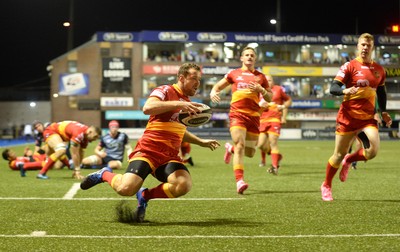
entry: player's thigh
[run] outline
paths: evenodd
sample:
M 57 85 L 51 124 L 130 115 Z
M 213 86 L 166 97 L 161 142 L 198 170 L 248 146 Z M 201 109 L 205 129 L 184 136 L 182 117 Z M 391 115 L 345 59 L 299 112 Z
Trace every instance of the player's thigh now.
M 268 139 L 268 135 L 264 132 L 260 133 L 260 134 L 258 138 L 258 142 L 257 145 L 260 149 L 261 146 L 261 148 L 265 148 L 269 143 L 267 142 L 269 142 Z
M 276 145 L 277 147 L 279 136 L 279 135 L 275 133 L 269 133 L 269 139 L 270 145 L 275 147 Z
M 378 150 L 380 146 L 380 141 L 379 132 L 377 128 L 372 127 L 368 127 L 364 129 L 363 130 L 367 137 L 369 142 L 370 146 L 369 150 L 376 153 Z
M 245 148 L 245 156 L 249 157 L 253 157 L 256 151 L 256 147 L 259 136 L 259 134 L 258 133 L 248 132 L 246 133 Z
M 46 141 L 46 143 L 48 146 L 50 148 L 56 151 L 61 145 L 64 145 L 66 150 L 66 144 L 65 144 L 59 134 L 54 134 L 50 136 L 49 137 Z
M 230 129 L 232 130 L 230 131 L 232 140 L 236 146 L 237 143 L 238 144 L 242 144 L 244 146 L 246 139 L 246 129 L 241 127 L 235 127 Z
M 116 178 L 113 182 L 113 188 L 118 192 L 123 194 L 124 195 L 129 196 L 133 196 L 140 189 L 143 184 L 143 179 L 139 176 L 137 174 L 126 172 L 128 173 L 124 173 L 122 176 L 116 177 Z
M 356 135 L 356 133 L 350 133 L 346 134 L 342 134 L 344 135 L 338 134 L 336 134 L 335 139 L 335 146 L 334 155 L 342 158 L 348 153 L 350 146 L 353 142 Z

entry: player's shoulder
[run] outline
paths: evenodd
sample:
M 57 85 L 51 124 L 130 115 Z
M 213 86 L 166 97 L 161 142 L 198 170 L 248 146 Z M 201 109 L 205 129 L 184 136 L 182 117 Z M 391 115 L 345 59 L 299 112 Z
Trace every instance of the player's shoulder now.
M 233 69 L 229 69 L 226 75 L 237 75 L 242 74 L 243 71 L 242 68 L 235 68 Z
M 274 84 L 272 88 L 271 87 L 272 91 L 279 92 L 285 92 L 285 88 L 284 87 L 280 85 Z
M 124 137 L 128 137 L 127 133 L 121 131 L 117 132 Z
M 169 90 L 173 89 L 172 85 L 169 85 L 165 84 L 167 85 L 162 85 L 157 87 L 153 89 L 149 95 L 149 98 L 153 98 L 151 97 L 157 98 L 161 100 L 161 98 L 165 96 L 165 95 L 168 91 Z
M 377 70 L 385 71 L 385 68 L 377 62 L 375 61 L 373 61 L 373 65 L 374 69 L 379 69 Z

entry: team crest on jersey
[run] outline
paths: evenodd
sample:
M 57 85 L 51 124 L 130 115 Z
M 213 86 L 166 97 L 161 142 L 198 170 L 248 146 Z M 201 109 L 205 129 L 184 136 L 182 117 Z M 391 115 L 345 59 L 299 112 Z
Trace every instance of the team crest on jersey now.
M 374 71 L 374 75 L 376 78 L 380 78 L 380 73 L 378 71 Z

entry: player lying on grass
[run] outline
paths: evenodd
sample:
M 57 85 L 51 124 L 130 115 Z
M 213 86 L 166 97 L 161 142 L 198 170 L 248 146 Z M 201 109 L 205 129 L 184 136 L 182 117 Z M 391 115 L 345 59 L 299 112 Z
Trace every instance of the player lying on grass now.
M 28 147 L 26 147 L 24 151 L 24 155 L 22 156 L 17 156 L 14 150 L 6 148 L 2 153 L 3 158 L 8 161 L 9 161 L 9 167 L 13 170 L 19 170 L 20 172 L 21 177 L 25 177 L 26 175 L 26 170 L 41 170 L 46 159 L 46 155 L 43 150 L 39 150 L 39 152 L 32 153 L 34 152 Z

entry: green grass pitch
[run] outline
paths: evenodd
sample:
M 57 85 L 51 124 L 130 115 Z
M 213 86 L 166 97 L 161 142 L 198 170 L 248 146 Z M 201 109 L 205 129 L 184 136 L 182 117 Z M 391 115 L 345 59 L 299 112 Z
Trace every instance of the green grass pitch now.
M 245 179 L 250 186 L 243 196 L 237 194 L 231 165 L 226 165 L 223 161 L 225 141 L 221 141 L 221 147 L 213 152 L 208 149 L 192 146 L 192 155 L 195 165 L 189 168 L 193 178 L 193 190 L 180 199 L 154 200 L 149 202 L 146 218 L 148 222 L 140 224 L 119 223 L 116 219 L 115 207 L 126 200 L 126 207 L 134 209 L 137 203 L 135 198 L 118 196 L 106 182 L 86 191 L 75 190 L 80 182 L 71 178 L 72 171 L 65 169 L 48 171 L 49 180 L 39 180 L 35 177 L 38 171 L 27 171 L 27 177 L 21 178 L 18 171 L 11 171 L 4 160 L 0 160 L 0 219 L 0 251 L 235 251 L 400 251 L 400 188 L 399 141 L 382 141 L 377 158 L 367 162 L 359 162 L 357 170 L 350 170 L 348 180 L 343 184 L 336 175 L 333 185 L 334 202 L 322 202 L 319 188 L 325 176 L 325 165 L 333 150 L 334 141 L 297 141 L 281 140 L 280 147 L 283 158 L 279 175 L 275 176 L 267 173 L 269 158 L 266 167 L 259 167 L 260 153 L 256 153 L 255 158 L 245 158 Z M 159 183 L 150 175 L 145 182 L 145 186 L 150 187 Z M 24 146 L 11 147 L 21 154 Z M 93 144 L 87 149 L 87 154 L 92 154 Z M 87 174 L 94 170 L 84 169 L 82 173 Z

